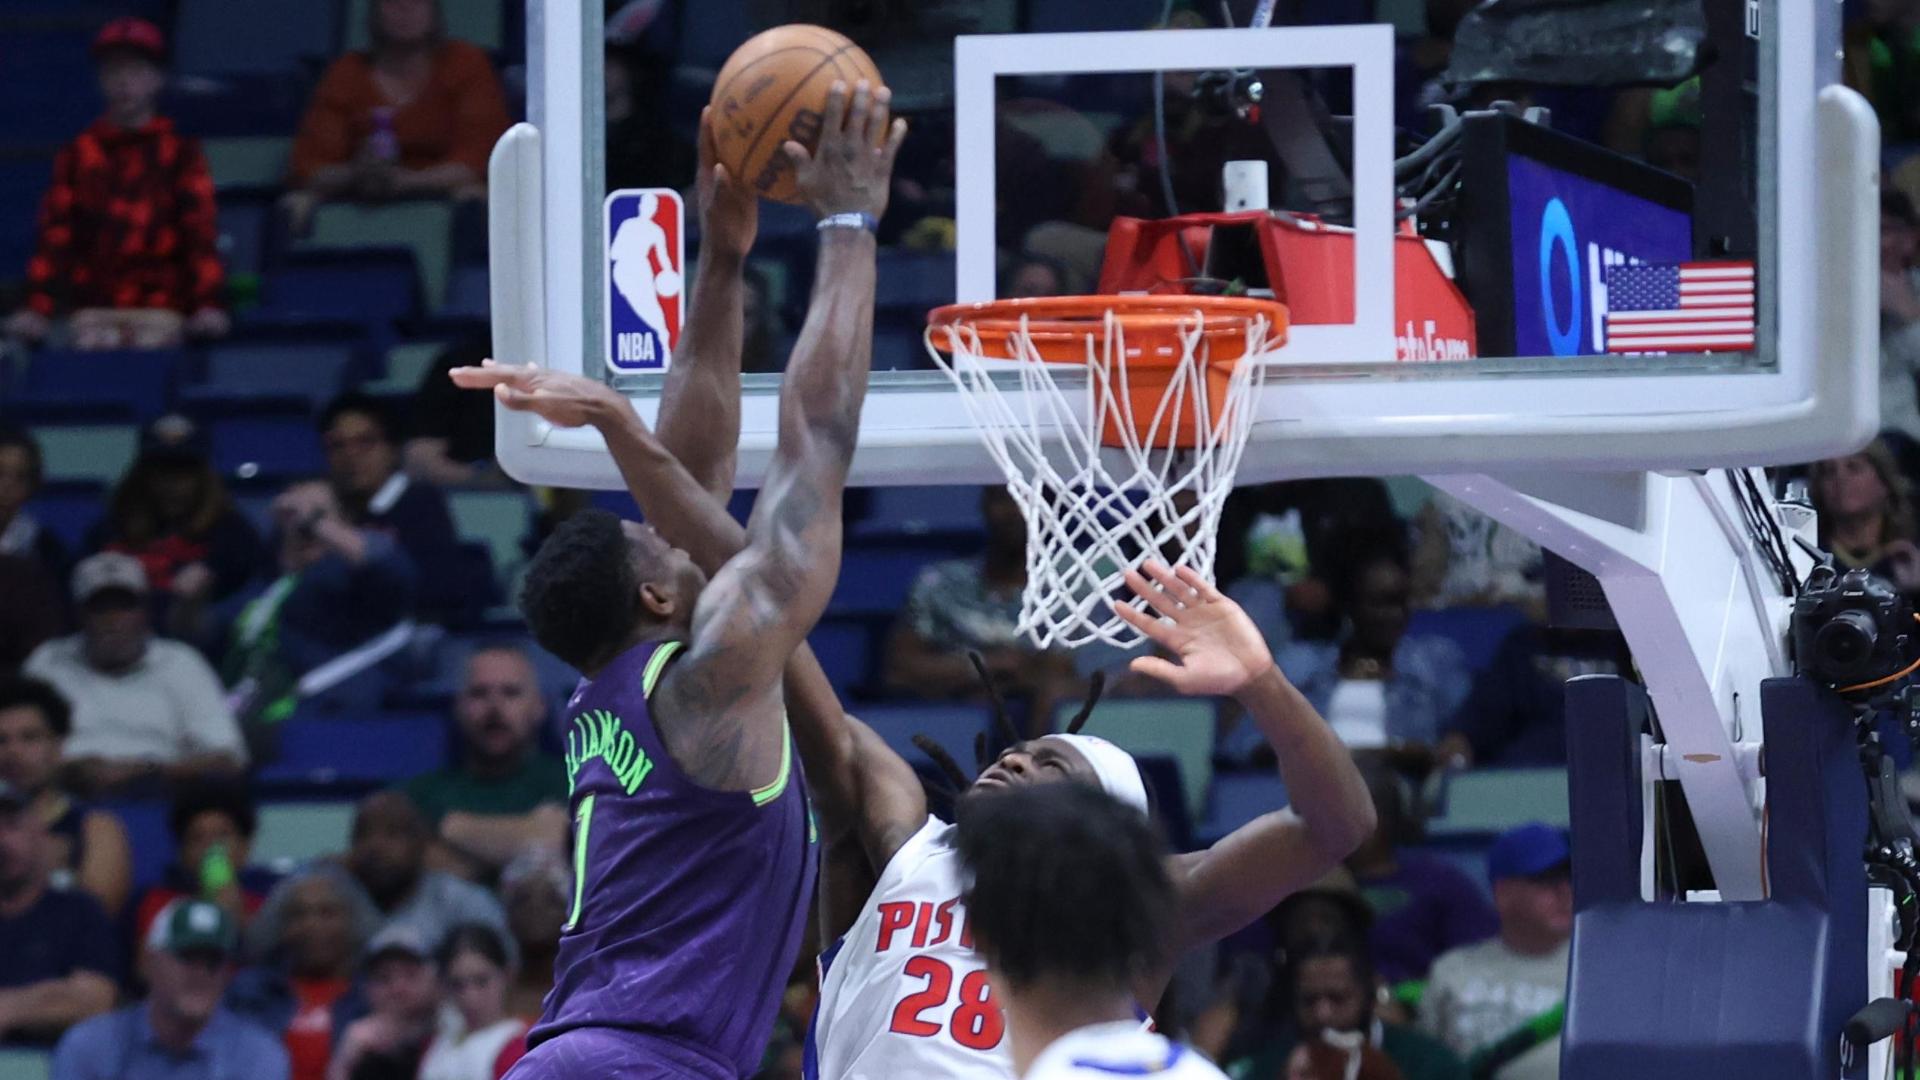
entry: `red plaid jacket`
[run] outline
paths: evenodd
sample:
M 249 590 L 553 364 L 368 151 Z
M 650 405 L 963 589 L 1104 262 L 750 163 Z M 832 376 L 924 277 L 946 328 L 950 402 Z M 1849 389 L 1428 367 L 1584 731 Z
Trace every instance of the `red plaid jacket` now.
M 198 142 L 175 133 L 171 121 L 157 116 L 138 129 L 124 130 L 102 118 L 60 151 L 55 161 L 53 181 L 40 209 L 38 249 L 28 265 L 28 306 L 44 315 L 90 307 L 173 309 L 185 313 L 219 305 L 224 273 L 217 252 L 217 226 L 212 179 Z

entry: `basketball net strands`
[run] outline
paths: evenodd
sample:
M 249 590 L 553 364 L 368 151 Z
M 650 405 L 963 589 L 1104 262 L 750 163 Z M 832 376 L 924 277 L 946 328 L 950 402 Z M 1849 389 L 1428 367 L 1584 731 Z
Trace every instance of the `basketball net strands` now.
M 1024 515 L 1027 531 L 1027 571 L 1018 630 L 1039 648 L 1083 646 L 1098 641 L 1126 649 L 1142 644 L 1146 637 L 1111 611 L 1113 601 L 1146 606 L 1125 587 L 1122 575 L 1150 558 L 1212 578 L 1220 514 L 1249 438 L 1254 392 L 1264 384 L 1265 358 L 1285 342 L 1287 308 L 1270 300 L 1172 295 L 1114 295 L 1003 301 L 946 306 L 931 313 L 925 339 L 932 361 L 947 374 Z

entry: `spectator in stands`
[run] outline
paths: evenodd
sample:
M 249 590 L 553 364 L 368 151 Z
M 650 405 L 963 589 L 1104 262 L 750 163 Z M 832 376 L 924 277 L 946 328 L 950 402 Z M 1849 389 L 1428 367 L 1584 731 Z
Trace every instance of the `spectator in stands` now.
M 1832 552 L 1840 569 L 1864 568 L 1889 579 L 1898 589 L 1910 594 L 1920 592 L 1920 547 L 1915 547 L 1916 532 L 1909 485 L 1885 442 L 1877 439 L 1857 454 L 1815 462 L 1810 471 L 1810 495 L 1817 514 L 1820 547 Z
M 506 1004 L 514 966 L 505 937 L 496 929 L 479 923 L 455 927 L 441 944 L 435 957 L 451 1010 L 444 1010 L 440 1027 L 427 1049 L 419 1070 L 419 1080 L 499 1080 L 525 1052 L 530 1020 L 510 1014 Z
M 1012 260 L 1003 274 L 999 295 L 1003 298 L 1035 298 L 1063 296 L 1072 291 L 1069 287 L 1071 274 L 1064 264 L 1050 257 L 1024 251 Z
M 249 951 L 262 962 L 239 973 L 227 993 L 228 1007 L 281 1037 L 292 1063 L 292 1080 L 324 1080 L 335 1041 L 353 1019 L 367 1013 L 364 990 L 357 980 L 356 967 L 360 950 L 379 924 L 379 915 L 365 895 L 340 876 L 319 868 L 286 879 L 276 888 L 248 931 Z
M 354 392 L 337 399 L 324 410 L 320 424 L 334 494 L 346 520 L 356 527 L 389 533 L 418 568 L 422 608 L 436 611 L 459 608 L 472 584 L 458 578 L 457 539 L 444 493 L 430 484 L 413 480 L 400 467 L 400 453 L 391 415 L 376 399 Z
M 459 764 L 420 775 L 402 787 L 435 832 L 435 863 L 464 876 L 490 878 L 529 846 L 563 847 L 571 820 L 566 807 L 570 790 L 565 763 L 536 747 L 539 727 L 547 712 L 532 661 L 523 649 L 508 644 L 482 648 L 469 659 L 455 709 L 460 741 Z
M 26 800 L 29 811 L 39 817 L 49 831 L 48 844 L 56 883 L 74 885 L 92 895 L 110 915 L 117 915 L 125 905 L 132 887 L 131 849 L 125 828 L 114 814 L 86 805 L 61 787 L 58 776 L 63 744 L 71 730 L 71 709 L 58 691 L 44 681 L 24 676 L 0 676 L 0 779 Z
M 1468 1060 L 1476 1075 L 1490 1075 L 1497 1080 L 1549 1080 L 1559 1074 L 1559 1025 L 1556 1014 L 1565 998 L 1573 910 L 1568 840 L 1562 831 L 1534 822 L 1503 833 L 1489 852 L 1488 865 L 1501 927 L 1497 938 L 1449 952 L 1435 961 L 1420 1013 L 1421 1026 Z M 1530 1034 L 1509 1039 L 1524 1027 Z
M 396 923 L 387 927 L 370 942 L 364 970 L 369 1015 L 352 1022 L 339 1037 L 327 1070 L 328 1080 L 379 1080 L 419 1077 L 422 1060 L 434 1033 L 440 991 L 433 954 L 419 926 Z
M 43 457 L 38 444 L 25 429 L 0 422 L 0 556 L 33 559 L 55 580 L 64 580 L 72 567 L 65 546 L 54 534 L 41 525 L 25 507 L 39 491 L 43 481 Z
M 1415 521 L 1417 544 L 1413 559 L 1413 588 L 1417 606 L 1427 608 L 1514 606 L 1538 622 L 1545 617 L 1545 588 L 1542 551 L 1537 544 L 1445 492 L 1435 490 Z
M 515 1016 L 536 1017 L 542 1013 L 544 999 L 553 986 L 555 958 L 574 883 L 572 873 L 559 850 L 537 848 L 526 851 L 502 870 L 500 888 L 510 931 L 520 957 L 519 971 L 509 992 L 508 1011 Z
M 218 905 L 201 900 L 177 899 L 158 912 L 141 957 L 141 973 L 148 988 L 147 1000 L 86 1021 L 69 1030 L 55 1051 L 52 1080 L 142 1080 L 153 1076 L 173 1080 L 289 1080 L 288 1054 L 272 1034 L 221 1006 L 238 942 L 238 929 L 230 915 Z
M 416 393 L 410 411 L 415 421 L 401 453 L 407 473 L 420 482 L 448 487 L 513 487 L 515 483 L 500 470 L 495 459 L 494 402 L 490 397 L 462 391 L 452 384 L 449 374 L 454 368 L 480 365 L 491 353 L 491 343 L 483 338 L 450 345 L 442 351 L 424 377 Z
M 390 534 L 348 524 L 330 486 L 318 480 L 292 484 L 273 504 L 280 577 L 249 594 L 230 629 L 223 670 L 243 721 L 255 730 L 289 716 L 301 696 L 326 689 L 301 680 L 322 665 L 351 655 L 353 659 L 330 667 L 339 678 L 333 684 L 357 691 L 372 705 L 383 687 L 376 666 L 407 642 L 415 574 L 414 565 Z
M 192 419 L 172 413 L 153 422 L 143 434 L 141 454 L 113 492 L 94 547 L 131 555 L 141 562 L 152 590 L 163 600 L 164 625 L 176 635 L 191 640 L 203 634 L 206 606 L 224 601 L 252 582 L 264 565 L 264 552 L 258 536 L 243 514 L 237 510 L 210 461 L 203 436 Z
M 1845 32 L 1845 82 L 1872 101 L 1881 120 L 1883 141 L 1892 146 L 1920 141 L 1920 7 L 1907 0 L 1867 0 Z
M 1920 387 L 1915 386 L 1920 377 L 1920 215 L 1909 196 L 1897 190 L 1883 189 L 1880 225 L 1880 307 L 1881 329 L 1880 389 L 1882 428 L 1904 442 L 1906 472 L 1914 474 L 1920 454 Z
M 49 337 L 55 315 L 69 316 L 71 343 L 79 349 L 171 348 L 185 336 L 218 337 L 230 329 L 222 298 L 224 275 L 218 253 L 213 181 L 198 142 L 180 135 L 155 109 L 165 82 L 166 43 L 159 28 L 143 19 L 128 17 L 110 21 L 92 44 L 106 113 L 56 156 L 51 186 L 41 206 L 37 249 L 27 268 L 27 304 L 6 322 L 9 335 L 36 343 Z
M 1565 765 L 1567 749 L 1565 706 L 1567 681 L 1583 675 L 1630 673 L 1633 664 L 1624 637 L 1616 631 L 1570 630 L 1529 623 L 1520 625 L 1507 635 L 1474 683 L 1472 692 L 1457 714 L 1456 730 L 1469 741 L 1471 763 L 1504 766 Z
M 1472 686 L 1465 659 L 1455 642 L 1437 634 L 1407 634 L 1410 613 L 1410 575 L 1404 552 L 1392 542 L 1368 545 L 1366 537 L 1349 537 L 1345 555 L 1332 574 L 1331 593 L 1342 631 L 1334 642 L 1302 641 L 1275 650 L 1280 666 L 1352 749 L 1380 753 L 1416 773 L 1464 754 L 1465 740 L 1451 731 L 1451 721 Z M 1259 734 L 1242 722 L 1222 734 L 1220 753 L 1240 762 L 1257 760 Z M 1269 633 L 1284 633 L 1284 624 L 1257 619 Z
M 169 826 L 176 843 L 176 855 L 159 883 L 147 889 L 135 911 L 135 935 L 143 938 L 156 915 L 168 904 L 183 898 L 199 898 L 216 904 L 243 929 L 259 911 L 275 880 L 270 872 L 250 865 L 251 845 L 258 824 L 254 803 L 244 783 L 237 780 L 210 780 L 177 787 L 170 811 Z
M 1274 1024 L 1269 1041 L 1249 1057 L 1229 1067 L 1230 1075 L 1248 1080 L 1285 1080 L 1287 1066 L 1300 1044 L 1328 1042 L 1328 1036 L 1370 1047 L 1384 1055 L 1406 1080 L 1466 1080 L 1467 1074 L 1459 1058 L 1436 1040 L 1414 1028 L 1387 1022 L 1375 1015 L 1376 979 L 1367 949 L 1350 940 L 1323 938 L 1310 942 L 1289 957 L 1289 964 L 1278 980 L 1284 1005 L 1284 1024 Z
M 1373 964 L 1389 983 L 1424 979 L 1436 957 L 1453 949 L 1491 938 L 1499 929 L 1496 914 L 1480 887 L 1453 865 L 1442 860 L 1399 850 L 1418 830 L 1408 814 L 1408 794 L 1404 779 L 1376 763 L 1363 770 L 1376 811 L 1377 829 L 1346 861 L 1374 914 L 1369 944 Z
M 1352 537 L 1364 535 L 1391 536 L 1404 532 L 1385 485 L 1377 479 L 1341 478 L 1283 482 L 1234 489 L 1222 510 L 1216 566 L 1219 580 L 1229 583 L 1229 593 L 1260 623 L 1270 640 L 1330 640 L 1338 629 L 1329 582 Z
M 0 1043 L 46 1044 L 58 1038 L 69 1026 L 111 1008 L 120 971 L 119 948 L 113 928 L 96 900 L 85 892 L 58 888 L 51 882 L 47 831 L 43 819 L 30 808 L 26 794 L 0 780 L 0 958 Z
M 478 198 L 484 194 L 487 165 L 494 144 L 510 123 L 501 86 L 483 49 L 447 38 L 438 0 L 374 0 L 367 7 L 369 49 L 340 57 L 324 72 L 301 123 L 290 160 L 288 208 L 296 231 L 302 231 L 317 202 L 338 199 L 373 201 L 414 197 Z
M 990 485 L 982 491 L 981 508 L 987 531 L 987 545 L 981 556 L 940 562 L 927 567 L 913 585 L 904 611 L 894 628 L 887 648 L 886 677 L 889 686 L 902 693 L 929 698 L 974 697 L 983 692 L 967 653 L 977 650 L 1003 693 L 1029 695 L 1038 724 L 1050 721 L 1052 704 L 1080 693 L 1071 652 L 1064 650 L 1036 651 L 1015 633 L 1026 579 L 1026 525 L 1018 504 L 1003 487 Z
M 68 628 L 66 600 L 57 581 L 37 560 L 0 554 L 0 673 L 15 672 L 42 644 L 65 633 Z
M 125 554 L 101 553 L 82 561 L 74 572 L 74 599 L 81 612 L 81 633 L 46 643 L 29 658 L 24 670 L 51 683 L 73 704 L 73 733 L 66 744 L 67 771 L 80 791 L 91 793 L 118 790 L 158 779 L 174 782 L 233 773 L 247 764 L 247 751 L 216 675 L 197 651 L 179 642 L 155 637 L 151 631 L 147 579 L 139 561 Z
M 620 188 L 670 187 L 684 190 L 693 182 L 696 166 L 695 148 L 670 121 L 672 111 L 661 106 L 669 99 L 673 60 L 653 56 L 638 47 L 609 44 L 604 53 L 606 146 L 605 173 L 609 190 Z

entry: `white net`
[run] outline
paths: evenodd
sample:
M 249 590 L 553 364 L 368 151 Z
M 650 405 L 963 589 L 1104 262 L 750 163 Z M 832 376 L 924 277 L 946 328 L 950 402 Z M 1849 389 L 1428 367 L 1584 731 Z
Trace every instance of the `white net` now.
M 1077 647 L 1097 641 L 1128 649 L 1145 641 L 1141 633 L 1112 613 L 1109 602 L 1124 599 L 1142 608 L 1123 583 L 1122 572 L 1152 558 L 1174 567 L 1185 565 L 1212 580 L 1218 522 L 1251 430 L 1252 392 L 1263 383 L 1266 357 L 1277 345 L 1272 324 L 1261 313 L 1234 320 L 1230 355 L 1247 358 L 1232 366 L 1211 356 L 1222 323 L 1219 314 L 1177 316 L 1173 332 L 1141 336 L 1177 342 L 1178 358 L 1163 356 L 1160 365 L 1140 368 L 1142 348 L 1127 349 L 1125 318 L 1108 309 L 1103 319 L 1084 321 L 1084 364 L 1044 363 L 1025 314 L 1011 332 L 983 334 L 963 321 L 928 328 L 928 352 L 950 378 L 1024 513 L 1028 536 L 1027 571 L 1019 629 L 1038 647 Z M 1056 321 L 1044 332 L 1058 340 Z M 1103 434 L 1119 445 L 1103 447 Z

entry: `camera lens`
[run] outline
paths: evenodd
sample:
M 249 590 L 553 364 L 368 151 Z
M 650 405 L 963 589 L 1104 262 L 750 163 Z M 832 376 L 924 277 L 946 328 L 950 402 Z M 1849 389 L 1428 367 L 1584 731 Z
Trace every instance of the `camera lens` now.
M 1862 669 L 1872 658 L 1878 638 L 1878 628 L 1872 613 L 1859 609 L 1849 609 L 1839 613 L 1817 631 L 1813 639 L 1814 663 L 1829 677 L 1839 680 L 1860 674 Z

